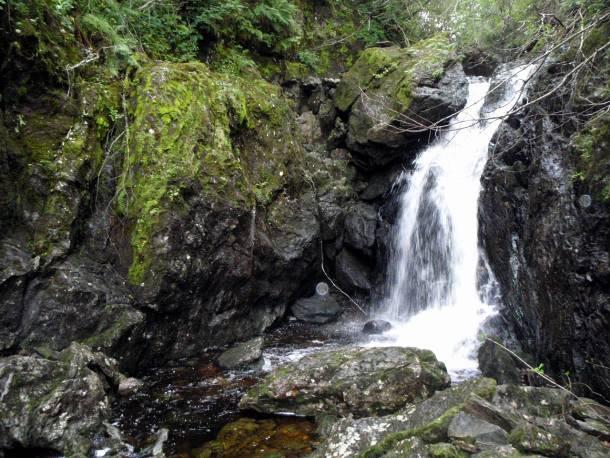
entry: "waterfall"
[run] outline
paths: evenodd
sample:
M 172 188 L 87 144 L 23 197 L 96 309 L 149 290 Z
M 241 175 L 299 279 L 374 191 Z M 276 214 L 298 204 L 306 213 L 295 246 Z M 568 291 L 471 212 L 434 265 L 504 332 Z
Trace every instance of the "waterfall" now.
M 399 199 L 400 210 L 394 232 L 384 299 L 379 306 L 379 316 L 392 322 L 395 327 L 380 339 L 368 345 L 404 345 L 431 349 L 447 366 L 454 379 L 464 378 L 477 371 L 476 350 L 478 329 L 484 320 L 495 312 L 486 292 L 490 289 L 489 284 L 479 285 L 479 278 L 493 283 L 493 277 L 480 253 L 478 238 L 478 199 L 481 189 L 480 178 L 487 159 L 489 144 L 502 119 L 520 99 L 525 82 L 535 69 L 531 66 L 512 69 L 512 75 L 489 95 L 490 83 L 482 78 L 470 78 L 467 106 L 452 120 L 448 129 L 418 156 L 411 172 L 402 174 L 396 184 L 397 189 L 402 189 Z

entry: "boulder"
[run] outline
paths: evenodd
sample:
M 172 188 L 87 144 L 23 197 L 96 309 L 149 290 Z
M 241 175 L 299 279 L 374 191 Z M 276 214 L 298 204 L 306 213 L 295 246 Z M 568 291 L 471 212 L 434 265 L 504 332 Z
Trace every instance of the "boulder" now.
M 136 393 L 142 388 L 144 384 L 141 380 L 131 377 L 122 379 L 118 386 L 118 394 L 121 396 L 129 396 Z
M 280 367 L 268 375 L 242 397 L 240 404 L 241 410 L 253 410 L 265 413 L 290 413 L 312 416 L 323 412 L 330 415 L 359 417 L 391 413 L 403 407 L 406 403 L 420 401 L 429 397 L 436 391 L 449 386 L 450 380 L 444 365 L 438 361 L 431 351 L 412 348 L 389 347 L 385 348 L 357 349 L 324 352 L 304 357 L 300 361 Z
M 303 298 L 298 300 L 292 305 L 291 310 L 293 314 L 298 320 L 318 324 L 322 324 L 330 322 L 336 319 L 342 313 L 342 308 L 330 294 L 321 295 L 316 294 L 308 298 Z
M 94 353 L 88 347 L 75 343 L 60 353 L 49 352 L 48 358 L 37 355 L 15 355 L 0 359 L 0 450 L 27 449 L 36 448 L 52 450 L 67 456 L 87 456 L 94 445 L 108 447 L 119 453 L 122 446 L 109 433 L 105 424 L 110 419 L 110 403 L 108 394 L 117 388 L 121 377 L 116 361 L 100 353 Z
M 392 327 L 391 323 L 383 320 L 371 320 L 364 324 L 362 331 L 363 333 L 372 335 L 377 334 L 381 334 L 391 329 Z
M 344 248 L 338 255 L 335 262 L 335 270 L 337 280 L 342 287 L 353 292 L 368 292 L 371 288 L 371 268 L 348 249 Z
M 233 369 L 257 362 L 262 356 L 262 350 L 264 341 L 263 337 L 258 337 L 238 344 L 221 354 L 218 359 L 219 366 L 224 369 Z
M 435 123 L 446 124 L 449 117 L 465 105 L 467 96 L 467 81 L 460 64 L 451 65 L 455 56 L 448 41 L 444 38 L 437 37 L 421 41 L 409 48 L 403 49 L 397 47 L 369 48 L 364 51 L 337 87 L 335 102 L 337 109 L 348 114 L 347 147 L 354 152 L 354 159 L 361 168 L 370 169 L 385 165 L 404 154 L 407 146 L 413 147 L 419 142 L 425 142 L 429 132 L 409 123 L 414 117 L 428 125 Z

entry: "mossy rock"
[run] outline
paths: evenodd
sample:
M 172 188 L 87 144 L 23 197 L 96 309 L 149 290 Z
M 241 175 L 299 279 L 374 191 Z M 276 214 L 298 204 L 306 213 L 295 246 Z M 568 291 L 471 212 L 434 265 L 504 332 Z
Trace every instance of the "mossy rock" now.
M 229 77 L 211 72 L 203 63 L 170 64 L 158 63 L 141 68 L 133 84 L 131 111 L 132 120 L 128 131 L 129 139 L 123 162 L 123 169 L 117 192 L 119 214 L 128 217 L 132 224 L 131 237 L 133 260 L 129 274 L 130 281 L 136 285 L 144 281 L 153 261 L 153 252 L 150 242 L 154 234 L 162 228 L 167 211 L 179 212 L 186 207 L 182 192 L 195 187 L 211 201 L 246 209 L 268 204 L 303 159 L 290 106 L 282 96 L 278 87 L 271 85 L 255 74 L 250 77 Z
M 592 194 L 593 198 L 605 203 L 610 203 L 610 116 L 607 112 L 605 115 L 598 117 L 572 138 L 573 145 L 578 156 L 576 178 L 585 184 Z

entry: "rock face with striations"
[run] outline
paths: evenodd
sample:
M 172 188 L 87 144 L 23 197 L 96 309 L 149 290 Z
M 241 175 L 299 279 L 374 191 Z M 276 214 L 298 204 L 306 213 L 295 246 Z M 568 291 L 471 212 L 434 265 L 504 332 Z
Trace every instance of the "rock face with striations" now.
M 607 337 L 610 324 L 610 228 L 610 206 L 600 193 L 595 194 L 595 183 L 588 179 L 581 183 L 577 179 L 578 152 L 574 145 L 579 139 L 565 137 L 570 132 L 561 116 L 562 90 L 554 95 L 516 115 L 502 124 L 490 149 L 490 157 L 482 179 L 483 189 L 480 201 L 480 233 L 491 265 L 500 285 L 504 307 L 501 312 L 524 350 L 560 380 L 568 372 L 572 383 L 576 380 L 575 388 L 588 395 L 594 395 L 585 388 L 588 384 L 594 392 L 607 394 L 610 362 L 610 342 Z M 540 77 L 530 89 L 532 98 L 556 86 L 561 77 L 551 65 L 542 69 Z M 586 142 L 590 150 L 588 154 L 593 159 L 607 157 L 607 135 L 605 141 L 601 129 Z M 591 207 L 579 204 L 580 195 L 593 194 Z M 595 166 L 600 171 L 607 167 L 607 158 Z M 604 127 L 608 133 L 608 119 L 598 121 Z
M 350 415 L 357 417 L 386 414 L 398 410 L 407 403 L 424 400 L 437 391 L 449 386 L 450 380 L 443 363 L 438 361 L 431 351 L 412 348 L 387 347 L 389 348 L 356 349 L 325 352 L 304 357 L 300 361 L 280 367 L 267 376 L 248 392 L 240 401 L 240 408 L 266 413 L 291 412 L 300 415 L 314 416 L 322 413 L 342 417 Z

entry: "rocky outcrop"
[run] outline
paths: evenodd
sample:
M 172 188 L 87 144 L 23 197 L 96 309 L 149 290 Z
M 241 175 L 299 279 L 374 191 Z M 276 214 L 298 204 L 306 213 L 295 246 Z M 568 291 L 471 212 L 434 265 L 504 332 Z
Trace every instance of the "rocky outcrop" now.
M 123 451 L 123 445 L 117 435 L 107 423 L 110 416 L 110 395 L 117 389 L 123 377 L 118 371 L 116 361 L 79 344 L 74 344 L 60 353 L 51 352 L 45 357 L 38 355 L 15 355 L 0 360 L 0 453 L 17 449 L 35 449 L 52 451 L 67 456 L 89 456 L 92 447 L 107 448 L 108 456 L 119 456 Z
M 322 443 L 312 456 L 325 458 L 414 456 L 431 457 L 441 456 L 512 457 L 538 455 L 548 456 L 601 457 L 607 455 L 607 449 L 603 442 L 573 422 L 581 401 L 572 399 L 566 392 L 557 389 L 524 387 L 509 385 L 496 386 L 494 380 L 482 378 L 469 381 L 437 393 L 422 402 L 407 406 L 390 415 L 357 419 L 341 419 L 321 429 Z M 593 401 L 587 400 L 595 405 L 600 406 Z
M 543 362 L 546 369 L 559 380 L 573 385 L 578 392 L 607 397 L 610 360 L 610 343 L 608 339 L 610 291 L 608 287 L 610 276 L 610 224 L 610 210 L 602 195 L 586 189 L 587 180 L 579 181 L 578 154 L 568 136 L 572 131 L 561 116 L 563 91 L 559 92 L 502 123 L 490 150 L 490 157 L 483 176 L 483 191 L 480 202 L 480 232 L 490 263 L 500 285 L 504 307 L 501 312 L 525 351 L 531 354 L 536 365 Z M 555 87 L 561 75 L 556 66 L 548 66 L 541 70 L 541 76 L 530 89 L 530 98 L 547 92 L 549 87 Z
M 324 413 L 328 415 L 357 417 L 386 414 L 401 408 L 405 403 L 421 401 L 449 385 L 450 379 L 443 364 L 437 361 L 432 351 L 409 348 L 387 347 L 381 348 L 344 350 L 320 353 L 305 357 L 297 362 L 280 367 L 267 376 L 248 392 L 240 401 L 240 409 L 250 409 L 265 413 L 291 413 L 312 416 Z
M 337 110 L 345 114 L 348 127 L 346 145 L 354 154 L 354 159 L 359 166 L 365 169 L 376 168 L 387 164 L 396 159 L 407 150 L 414 152 L 418 143 L 424 144 L 429 132 L 427 128 L 435 123 L 446 124 L 451 116 L 466 104 L 467 84 L 466 78 L 452 51 L 451 44 L 439 37 L 425 40 L 405 49 L 395 47 L 366 49 L 347 73 L 337 88 L 335 103 Z

